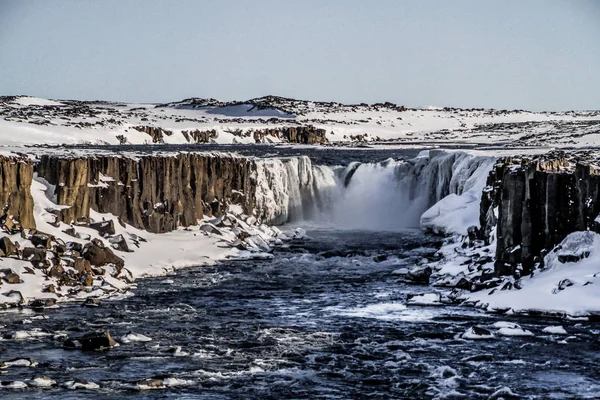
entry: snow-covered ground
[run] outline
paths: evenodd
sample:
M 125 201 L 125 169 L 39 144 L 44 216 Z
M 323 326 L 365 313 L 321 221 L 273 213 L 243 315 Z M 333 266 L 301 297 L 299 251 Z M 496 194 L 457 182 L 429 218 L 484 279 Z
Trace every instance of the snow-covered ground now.
M 312 126 L 325 130 L 327 140 L 331 143 L 369 142 L 436 143 L 456 144 L 461 143 L 498 144 L 513 146 L 595 146 L 600 136 L 600 111 L 540 112 L 445 108 L 407 109 L 390 104 L 354 105 L 291 100 L 271 96 L 240 102 L 222 102 L 210 99 L 190 99 L 175 103 L 161 104 L 132 104 L 101 102 L 60 101 L 15 96 L 0 98 L 0 142 L 4 145 L 35 144 L 152 144 L 152 138 L 147 134 L 132 128 L 136 126 L 148 126 L 169 131 L 163 138 L 163 142 L 169 144 L 187 144 L 191 140 L 183 135 L 182 131 L 216 131 L 216 136 L 209 141 L 222 144 L 237 143 L 255 143 L 250 131 L 292 126 Z M 267 142 L 280 142 L 279 138 L 267 135 L 263 140 Z
M 0 259 L 2 269 L 0 273 L 4 278 L 10 273 L 17 274 L 21 283 L 4 284 L 0 300 L 0 306 L 7 305 L 26 304 L 34 299 L 53 299 L 60 301 L 96 297 L 119 296 L 126 293 L 136 278 L 163 275 L 180 268 L 213 264 L 219 260 L 229 259 L 270 258 L 270 246 L 288 238 L 280 230 L 274 227 L 246 223 L 249 217 L 243 215 L 238 208 L 232 207 L 224 217 L 213 219 L 206 218 L 197 225 L 162 234 L 155 234 L 140 230 L 126 224 L 118 224 L 115 216 L 89 210 L 92 221 L 114 221 L 115 234 L 101 237 L 98 231 L 86 226 L 70 226 L 64 223 L 55 224 L 56 218 L 52 211 L 64 207 L 53 203 L 47 195 L 49 187 L 45 180 L 36 178 L 31 186 L 31 193 L 34 200 L 34 215 L 38 233 L 48 234 L 54 237 L 53 242 L 66 243 L 68 249 L 62 259 L 72 257 L 69 250 L 75 242 L 83 246 L 93 240 L 101 242 L 126 262 L 123 270 L 117 274 L 109 265 L 107 273 L 95 276 L 92 285 L 79 287 L 80 291 L 73 291 L 74 287 L 61 284 L 62 276 L 52 276 L 37 268 L 32 268 L 32 262 L 24 258 L 4 257 Z M 35 246 L 20 233 L 6 235 L 11 241 L 20 245 L 21 249 Z M 126 241 L 129 251 L 120 251 L 112 239 L 121 237 Z M 61 261 L 59 264 L 67 273 L 74 268 Z M 243 240 L 237 238 L 242 229 L 249 236 Z M 70 228 L 75 229 L 75 235 L 65 232 Z M 222 225 L 224 219 L 234 223 Z M 49 286 L 55 287 L 52 292 L 47 290 Z
M 211 99 L 192 99 L 166 104 L 133 104 L 42 99 L 22 96 L 0 97 L 0 144 L 3 153 L 18 152 L 40 154 L 51 150 L 43 145 L 80 144 L 153 144 L 153 137 L 133 127 L 149 127 L 162 130 L 161 141 L 165 144 L 189 144 L 191 139 L 183 131 L 216 132 L 208 141 L 221 144 L 256 143 L 252 131 L 286 127 L 311 126 L 324 130 L 329 144 L 345 145 L 368 141 L 373 149 L 411 146 L 480 145 L 479 149 L 466 151 L 472 154 L 450 165 L 457 173 L 451 178 L 461 182 L 461 186 L 450 190 L 449 194 L 423 213 L 424 200 L 419 204 L 409 204 L 400 196 L 395 196 L 370 211 L 399 202 L 408 210 L 418 209 L 422 226 L 431 232 L 452 235 L 440 252 L 445 258 L 433 264 L 436 283 L 448 286 L 461 278 L 472 276 L 468 262 L 477 253 L 483 269 L 493 269 L 494 244 L 469 250 L 462 247 L 468 236 L 467 228 L 478 224 L 481 193 L 494 158 L 511 154 L 544 152 L 553 147 L 596 147 L 600 139 L 600 111 L 540 112 L 443 108 L 409 109 L 391 104 L 351 105 L 305 101 L 268 97 L 240 102 L 222 102 Z M 506 278 L 500 287 L 472 292 L 464 290 L 453 298 L 479 307 L 513 313 L 540 310 L 577 316 L 600 310 L 600 297 L 594 283 L 600 241 L 595 233 L 575 233 L 565 239 L 562 249 L 586 245 L 590 247 L 589 256 L 578 262 L 561 263 L 552 252 L 546 256 L 545 270 L 535 272 L 534 277 Z M 211 221 L 205 220 L 197 226 L 158 235 L 115 223 L 116 236 L 122 235 L 134 251 L 121 254 L 131 278 L 165 273 L 175 268 L 214 262 L 227 257 L 263 256 L 269 245 L 284 237 L 277 229 L 245 223 L 247 218 L 232 209 L 230 217 L 252 236 L 242 244 L 236 241 L 236 230 L 226 226 L 211 226 L 220 233 L 209 233 Z M 309 173 L 310 167 L 270 159 L 259 166 L 262 181 L 292 182 L 284 170 L 291 167 L 307 172 L 293 177 L 296 187 L 316 185 L 321 191 L 336 185 L 331 170 L 320 171 L 320 181 Z M 53 226 L 53 215 L 46 210 L 58 207 L 45 195 L 45 182 L 38 180 L 32 186 L 37 228 L 65 242 L 88 242 L 63 233 L 69 226 Z M 18 291 L 25 297 L 38 297 L 49 284 L 45 275 L 38 271 L 28 272 L 29 262 L 12 258 L 2 258 L 2 267 L 19 275 L 24 283 L 11 284 L 10 289 Z M 296 210 L 301 191 L 273 191 L 277 186 L 259 186 L 259 204 L 282 222 Z M 359 169 L 338 205 L 351 209 L 356 206 L 351 190 L 361 194 L 366 189 L 356 186 L 359 181 L 372 185 L 383 183 L 388 186 L 395 176 L 390 169 L 377 180 L 369 170 L 385 170 L 386 166 L 367 165 Z M 97 279 L 90 291 L 77 296 L 92 296 L 124 289 L 127 284 L 120 280 L 106 277 Z M 91 228 L 75 227 L 82 237 L 95 238 L 112 245 Z M 413 304 L 437 304 L 442 297 L 435 295 L 412 299 Z M 92 212 L 91 217 L 98 221 L 115 217 Z M 10 239 L 28 246 L 28 240 L 13 234 Z M 280 138 L 267 135 L 262 141 L 278 143 Z M 16 302 L 15 297 L 0 296 L 0 302 Z M 43 297 L 60 298 L 60 293 L 44 293 Z M 412 171 L 414 181 L 427 178 Z M 446 179 L 441 175 L 434 181 L 437 186 Z M 401 163 L 387 163 L 397 169 L 402 170 Z M 377 223 L 376 219 L 367 215 L 366 220 Z M 488 145 L 495 146 L 490 150 L 480 149 Z M 394 183 L 395 190 L 404 186 Z
M 455 302 L 484 309 L 488 311 L 510 314 L 547 315 L 576 318 L 600 315 L 600 280 L 600 248 L 600 235 L 591 231 L 573 232 L 545 256 L 542 268 L 534 270 L 532 275 L 522 276 L 491 277 L 488 288 L 474 288 L 472 283 L 478 281 L 479 277 L 494 271 L 494 258 L 496 246 L 494 233 L 488 246 L 471 239 L 467 230 L 469 226 L 479 226 L 479 202 L 488 173 L 473 173 L 470 184 L 471 190 L 467 190 L 460 195 L 454 194 L 444 198 L 422 214 L 421 220 L 422 228 L 449 235 L 439 252 L 441 259 L 428 264 L 434 271 L 431 280 L 434 286 L 441 287 L 438 292 L 429 294 L 431 298 L 440 297 L 440 301 Z M 451 290 L 441 289 L 446 287 L 455 288 Z M 417 299 L 408 301 L 414 303 Z

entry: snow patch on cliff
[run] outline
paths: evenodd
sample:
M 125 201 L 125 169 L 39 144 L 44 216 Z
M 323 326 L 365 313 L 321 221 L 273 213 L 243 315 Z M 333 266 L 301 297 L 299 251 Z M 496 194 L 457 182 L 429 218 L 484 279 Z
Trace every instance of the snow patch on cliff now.
M 468 302 L 478 302 L 478 306 L 491 310 L 502 309 L 511 309 L 517 313 L 533 310 L 568 314 L 572 316 L 587 315 L 591 312 L 600 312 L 600 235 L 590 231 L 571 233 L 552 251 L 545 258 L 545 268 L 534 272 L 533 276 L 521 278 L 522 288 L 509 290 L 485 290 L 467 295 Z

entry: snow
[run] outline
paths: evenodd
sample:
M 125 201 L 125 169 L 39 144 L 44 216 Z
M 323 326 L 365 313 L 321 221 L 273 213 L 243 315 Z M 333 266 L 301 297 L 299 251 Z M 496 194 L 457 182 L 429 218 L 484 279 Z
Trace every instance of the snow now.
M 441 298 L 439 293 L 425 293 L 427 294 L 416 295 L 408 299 L 406 303 L 409 305 L 434 306 L 443 305 L 441 302 Z
M 503 327 L 505 328 L 500 328 L 497 332 L 498 335 L 503 336 L 512 336 L 525 337 L 534 336 L 534 334 L 530 331 L 515 327 L 516 328 Z
M 97 102 L 92 103 L 48 100 L 29 97 L 19 97 L 11 102 L 0 103 L 0 111 L 6 111 L 0 122 L 0 142 L 4 144 L 50 144 L 75 143 L 119 144 L 122 137 L 130 144 L 151 144 L 150 136 L 131 128 L 142 125 L 158 127 L 174 133 L 163 138 L 167 144 L 187 144 L 188 140 L 181 133 L 185 130 L 216 131 L 217 135 L 213 140 L 218 143 L 255 143 L 250 131 L 304 125 L 310 125 L 326 130 L 328 141 L 341 143 L 362 140 L 368 142 L 391 141 L 395 143 L 446 144 L 469 143 L 474 144 L 509 143 L 522 146 L 569 146 L 584 147 L 598 142 L 597 125 L 600 121 L 600 114 L 593 111 L 565 112 L 543 112 L 445 109 L 433 108 L 405 110 L 374 105 L 349 105 L 307 102 L 284 99 L 253 104 L 246 102 L 225 103 L 214 100 L 203 100 L 198 103 L 187 101 L 158 106 L 147 104 L 121 104 Z M 89 107 L 94 113 L 78 112 L 81 106 Z M 20 111 L 25 109 L 34 113 L 26 118 Z M 276 137 L 265 137 L 266 142 L 278 142 Z M 67 114 L 70 109 L 76 112 Z
M 80 389 L 91 390 L 95 390 L 100 388 L 100 387 L 97 383 L 85 381 L 66 381 L 63 386 L 68 389 L 75 390 Z
M 149 337 L 142 334 L 130 333 L 129 333 L 120 338 L 122 343 L 143 342 L 149 342 L 153 339 Z
M 180 268 L 213 264 L 219 260 L 230 258 L 248 258 L 272 256 L 261 252 L 270 250 L 269 244 L 281 233 L 278 229 L 264 226 L 251 226 L 242 221 L 237 221 L 249 233 L 248 250 L 239 250 L 231 245 L 237 238 L 235 233 L 229 228 L 219 228 L 223 235 L 207 235 L 201 231 L 198 225 L 162 234 L 154 234 L 126 225 L 115 223 L 115 236 L 122 235 L 132 252 L 115 251 L 125 262 L 125 269 L 133 279 L 149 276 L 163 275 Z M 0 294 L 0 303 L 17 305 L 21 302 L 27 303 L 30 299 L 51 298 L 61 301 L 97 296 L 103 297 L 109 294 L 128 290 L 131 286 L 119 278 L 108 276 L 97 276 L 91 291 L 78 293 L 75 297 L 66 295 L 66 287 L 60 290 L 55 278 L 48 279 L 42 270 L 33 269 L 33 273 L 27 273 L 30 262 L 13 258 L 2 258 L 3 268 L 9 268 L 21 277 L 22 282 L 17 284 L 2 285 L 3 290 Z M 34 177 L 31 187 L 31 193 L 34 200 L 34 216 L 37 230 L 48 233 L 65 242 L 78 242 L 82 244 L 93 238 L 103 241 L 106 247 L 110 245 L 110 239 L 101 238 L 96 230 L 83 226 L 76 226 L 77 237 L 70 236 L 64 232 L 70 226 L 64 223 L 54 226 L 55 216 L 51 211 L 62 207 L 56 205 L 45 180 Z M 112 214 L 100 214 L 90 209 L 90 216 L 93 221 L 116 219 Z M 19 242 L 22 247 L 31 245 L 18 234 L 7 235 L 14 242 Z M 29 339 L 34 333 L 27 331 L 15 332 L 15 339 Z M 53 282 L 59 293 L 47 293 L 42 290 Z M 141 341 L 146 340 L 142 334 L 125 338 L 130 341 Z M 142 238 L 147 241 L 139 241 L 139 249 L 134 245 L 133 239 Z M 10 290 L 14 295 L 8 296 Z M 65 296 L 59 298 L 57 294 Z
M 40 98 L 25 96 L 20 96 L 12 103 L 24 106 L 60 106 L 65 104 L 57 101 Z
M 461 336 L 463 339 L 472 340 L 486 340 L 495 339 L 495 336 L 491 333 L 490 332 L 484 333 L 479 333 L 477 329 L 476 329 L 472 327 L 466 330 Z
M 164 144 L 188 144 L 183 131 L 216 131 L 215 143 L 255 143 L 251 131 L 303 125 L 324 129 L 330 142 L 342 144 L 363 140 L 373 146 L 372 151 L 392 147 L 424 149 L 415 160 L 392 160 L 338 168 L 313 165 L 308 157 L 271 158 L 257 161 L 256 216 L 244 216 L 242 207 L 230 206 L 227 212 L 251 225 L 246 227 L 251 236 L 243 243 L 238 242 L 235 231 L 220 227 L 221 235 L 205 233 L 200 226 L 211 221 L 199 221 L 199 225 L 159 235 L 115 223 L 116 230 L 134 249 L 132 237 L 147 239 L 133 253 L 120 253 L 132 278 L 166 274 L 178 268 L 210 264 L 229 258 L 271 257 L 267 252 L 272 244 L 284 237 L 277 229 L 253 226 L 260 223 L 277 224 L 292 220 L 318 219 L 326 224 L 349 229 L 396 230 L 418 226 L 436 234 L 453 235 L 440 250 L 446 261 L 435 264 L 435 275 L 469 276 L 464 263 L 469 258 L 457 247 L 470 226 L 479 226 L 479 204 L 488 174 L 498 156 L 512 154 L 545 152 L 555 147 L 579 147 L 596 146 L 599 140 L 600 112 L 543 112 L 451 109 L 435 107 L 408 109 L 379 105 L 346 105 L 269 97 L 242 102 L 225 103 L 214 100 L 191 99 L 164 105 L 60 101 L 21 96 L 0 101 L 0 141 L 3 153 L 24 152 L 32 156 L 55 150 L 22 146 L 52 144 L 120 144 L 122 139 L 131 144 L 151 144 L 151 136 L 132 128 L 140 125 L 160 128 L 173 132 L 163 136 Z M 565 313 L 572 318 L 600 310 L 600 297 L 594 287 L 600 256 L 598 235 L 590 231 L 570 234 L 559 249 L 546 255 L 545 269 L 521 280 L 522 290 L 487 290 L 464 294 L 462 300 L 488 310 L 509 309 L 511 313 L 541 310 Z M 51 233 L 60 239 L 84 243 L 98 236 L 95 230 L 77 226 L 77 239 L 64 234 L 65 224 L 55 227 L 53 214 L 47 210 L 65 208 L 55 204 L 54 187 L 38 177 L 32 186 L 38 230 Z M 41 292 L 50 282 L 41 271 L 25 274 L 27 261 L 5 258 L 2 268 L 10 268 L 22 277 L 23 283 L 3 286 L 0 303 L 15 304 L 34 298 L 57 298 L 56 294 Z M 94 290 L 79 297 L 96 295 L 105 290 L 122 293 L 131 286 L 116 277 L 96 278 Z M 435 294 L 425 294 L 411 298 L 406 304 L 438 304 Z M 448 145 L 465 145 L 466 150 L 441 152 L 430 148 Z M 114 219 L 112 215 L 91 212 L 95 221 Z M 582 258 L 579 262 L 561 263 L 558 259 L 566 255 Z M 102 175 L 96 185 L 106 187 L 114 178 Z M 498 331 L 515 333 L 519 327 L 502 326 Z M 495 243 L 478 250 L 493 255 Z M 28 245 L 19 235 L 10 235 L 11 240 Z M 388 315 L 395 310 L 374 310 L 373 314 Z M 75 155 L 84 154 L 83 150 L 59 150 Z M 316 203 L 329 204 L 329 208 L 315 208 Z M 340 179 L 351 174 L 346 187 Z M 296 231 L 295 238 L 304 237 L 305 231 Z M 21 292 L 23 299 L 13 292 L 9 297 L 9 289 Z M 278 142 L 276 137 L 266 137 L 265 141 Z M 80 108 L 89 109 L 94 113 L 81 112 Z M 371 314 L 367 305 L 361 312 Z M 238 250 L 245 245 L 250 250 Z
M 502 328 L 513 329 L 520 328 L 520 326 L 518 324 L 510 322 L 504 321 L 497 321 L 491 326 L 494 328 L 500 329 Z
M 24 389 L 28 387 L 26 383 L 22 381 L 12 381 L 14 382 L 9 382 L 8 384 L 0 386 L 3 388 L 10 389 Z
M 568 332 L 561 326 L 548 326 L 542 330 L 542 332 L 557 335 L 568 335 Z
M 467 156 L 456 162 L 452 170 L 452 180 L 457 176 L 464 181 L 461 193 L 451 193 L 436 203 L 421 215 L 420 222 L 422 228 L 438 234 L 466 234 L 469 226 L 479 226 L 481 192 L 486 184 L 487 178 L 496 160 L 492 157 L 481 157 Z
M 517 313 L 532 310 L 540 310 L 549 312 L 564 313 L 574 316 L 586 315 L 592 312 L 600 310 L 600 292 L 597 288 L 600 276 L 600 235 L 590 231 L 570 233 L 560 244 L 560 250 L 549 252 L 545 259 L 545 270 L 535 271 L 534 276 L 522 278 L 523 289 L 518 290 L 494 291 L 491 295 L 489 289 L 467 295 L 468 301 L 479 302 L 479 306 L 490 310 L 497 309 L 511 309 Z M 589 253 L 588 257 L 576 262 L 561 263 L 558 258 L 561 254 L 580 254 Z M 559 282 L 568 279 L 574 284 L 559 291 Z
M 43 388 L 50 387 L 56 385 L 56 381 L 50 378 L 46 377 L 34 377 L 29 383 L 30 387 L 31 386 Z

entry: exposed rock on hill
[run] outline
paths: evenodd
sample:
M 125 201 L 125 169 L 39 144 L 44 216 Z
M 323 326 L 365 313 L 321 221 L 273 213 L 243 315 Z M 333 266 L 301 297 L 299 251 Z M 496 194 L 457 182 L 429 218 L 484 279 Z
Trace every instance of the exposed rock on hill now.
M 322 144 L 327 142 L 326 133 L 325 129 L 320 129 L 313 126 L 300 126 L 296 127 L 269 128 L 262 130 L 257 130 L 252 133 L 257 144 L 263 142 L 265 137 L 268 136 L 274 137 L 289 143 L 306 144 Z
M 171 136 L 174 132 L 159 127 L 145 126 L 134 126 L 133 129 L 148 134 L 152 139 L 152 143 L 164 143 L 164 136 Z

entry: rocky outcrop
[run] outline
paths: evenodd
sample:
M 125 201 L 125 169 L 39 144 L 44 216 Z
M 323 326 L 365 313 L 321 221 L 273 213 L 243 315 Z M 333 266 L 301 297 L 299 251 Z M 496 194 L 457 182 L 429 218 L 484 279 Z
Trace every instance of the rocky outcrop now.
M 253 130 L 253 136 L 256 143 L 262 143 L 266 137 L 270 136 L 290 143 L 305 144 L 322 144 L 328 142 L 326 135 L 326 130 L 314 127 L 315 126 L 299 126 L 295 127 L 287 127 L 269 128 L 261 130 Z
M 33 200 L 30 191 L 33 175 L 33 163 L 26 158 L 17 156 L 0 156 L 0 205 L 2 208 L 0 212 L 0 223 L 4 229 L 10 232 L 17 231 L 21 228 L 35 228 L 35 221 L 33 215 Z
M 197 130 L 183 130 L 181 133 L 185 138 L 187 142 L 196 143 L 210 143 L 214 139 L 218 138 L 218 134 L 215 129 L 209 130 L 201 130 L 195 129 Z
M 595 219 L 600 212 L 600 169 L 594 165 L 589 153 L 567 154 L 560 152 L 555 152 L 545 156 L 532 159 L 528 158 L 506 158 L 496 164 L 488 179 L 488 185 L 484 191 L 481 204 L 480 222 L 485 240 L 490 242 L 492 235 L 496 235 L 497 242 L 495 270 L 500 275 L 513 274 L 521 263 L 523 274 L 528 274 L 542 262 L 544 253 L 558 244 L 571 232 L 597 228 Z
M 110 213 L 117 216 L 123 221 L 141 229 L 156 233 L 171 231 L 179 227 L 194 225 L 205 215 L 218 216 L 222 214 L 226 204 L 237 203 L 250 215 L 254 206 L 255 181 L 253 173 L 256 169 L 254 162 L 246 158 L 224 155 L 197 153 L 181 153 L 168 156 L 154 155 L 135 157 L 105 156 L 72 158 L 50 155 L 42 156 L 37 166 L 37 173 L 55 186 L 57 204 L 70 206 L 58 212 L 58 220 L 68 223 L 89 222 L 89 208 L 102 213 Z
M 148 134 L 152 139 L 152 143 L 164 143 L 164 136 L 171 136 L 174 132 L 159 127 L 145 126 L 134 126 L 133 129 Z

